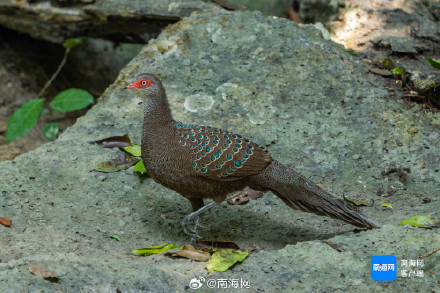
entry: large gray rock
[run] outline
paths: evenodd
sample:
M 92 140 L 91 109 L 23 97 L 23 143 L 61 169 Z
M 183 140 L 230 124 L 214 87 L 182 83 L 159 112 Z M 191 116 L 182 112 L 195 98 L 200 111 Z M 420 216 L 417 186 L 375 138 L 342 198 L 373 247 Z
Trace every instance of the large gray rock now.
M 300 26 L 290 21 L 263 16 L 254 12 L 226 12 L 219 9 L 211 12 L 196 13 L 170 27 L 141 51 L 103 95 L 100 102 L 57 140 L 11 161 L 0 163 L 0 196 L 1 216 L 14 220 L 11 228 L 0 227 L 0 280 L 3 292 L 39 291 L 60 292 L 175 292 L 189 291 L 190 279 L 200 276 L 209 279 L 249 279 L 252 291 L 279 292 L 335 291 L 340 292 L 394 291 L 400 290 L 430 292 L 438 285 L 440 253 L 425 258 L 424 277 L 400 278 L 396 281 L 383 283 L 370 280 L 370 256 L 388 254 L 397 255 L 399 276 L 401 259 L 415 259 L 439 246 L 440 236 L 436 231 L 397 225 L 405 218 L 414 215 L 425 215 L 440 219 L 439 182 L 439 113 L 424 113 L 418 105 L 411 107 L 384 88 L 381 78 L 370 74 L 358 61 L 322 36 L 322 32 L 313 26 Z M 244 249 L 252 248 L 258 251 L 228 272 L 206 275 L 206 264 L 159 255 L 143 258 L 124 255 L 131 249 L 171 242 L 184 245 L 189 239 L 181 233 L 180 221 L 191 210 L 187 200 L 147 178 L 132 175 L 132 170 L 106 174 L 90 172 L 98 163 L 115 157 L 121 151 L 92 145 L 90 141 L 129 132 L 136 142 L 140 142 L 142 107 L 141 100 L 121 88 L 139 72 L 153 72 L 162 78 L 176 119 L 186 122 L 212 125 L 240 133 L 263 146 L 268 146 L 275 159 L 291 165 L 338 196 L 374 200 L 374 206 L 361 209 L 384 226 L 380 229 L 361 232 L 339 221 L 291 210 L 272 194 L 243 206 L 222 205 L 205 215 L 202 236 L 208 240 L 225 239 L 236 242 Z M 62 275 L 58 283 L 51 283 L 28 273 L 29 260 Z M 394 174 L 382 177 L 381 172 L 390 167 L 411 168 L 407 180 L 402 184 Z M 344 249 L 342 253 L 319 241 L 328 240 Z M 117 233 L 126 241 L 121 243 L 105 237 Z M 382 202 L 391 203 L 395 209 L 380 208 Z
M 0 25 L 28 34 L 34 38 L 41 39 L 56 43 L 61 43 L 68 38 L 83 36 L 103 37 L 115 34 L 134 34 L 155 33 L 167 25 L 176 22 L 182 17 L 190 15 L 193 11 L 213 8 L 215 5 L 209 1 L 193 0 L 163 0 L 159 1 L 147 0 L 133 0 L 129 1 L 111 0 L 97 0 L 71 1 L 67 0 L 53 1 L 18 1 L 0 0 Z

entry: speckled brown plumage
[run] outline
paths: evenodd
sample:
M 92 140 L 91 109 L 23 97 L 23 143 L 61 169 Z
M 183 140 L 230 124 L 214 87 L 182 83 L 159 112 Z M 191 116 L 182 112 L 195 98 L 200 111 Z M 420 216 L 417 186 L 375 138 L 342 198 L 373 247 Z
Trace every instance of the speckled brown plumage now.
M 203 206 L 203 199 L 209 198 L 218 203 L 222 202 L 231 192 L 238 191 L 248 186 L 255 190 L 266 191 L 271 190 L 290 207 L 299 210 L 342 220 L 359 227 L 371 228 L 378 227 L 375 222 L 360 214 L 348 208 L 343 201 L 334 197 L 320 188 L 303 176 L 273 159 L 267 150 L 237 134 L 216 128 L 207 126 L 188 125 L 173 120 L 165 91 L 159 79 L 151 74 L 144 73 L 137 76 L 126 88 L 134 89 L 144 100 L 144 117 L 142 139 L 142 157 L 149 176 L 159 183 L 177 192 L 190 200 L 194 212 L 186 217 L 183 224 L 185 232 L 193 237 L 197 236 L 197 229 L 200 219 L 194 229 L 188 228 L 189 221 L 197 217 L 202 212 L 210 208 L 214 203 L 197 213 Z

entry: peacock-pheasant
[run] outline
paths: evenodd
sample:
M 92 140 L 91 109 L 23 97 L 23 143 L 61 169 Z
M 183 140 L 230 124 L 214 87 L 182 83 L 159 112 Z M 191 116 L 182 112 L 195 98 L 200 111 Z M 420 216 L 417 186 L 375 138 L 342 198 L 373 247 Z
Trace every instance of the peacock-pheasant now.
M 149 176 L 162 185 L 175 191 L 188 199 L 192 206 L 193 212 L 186 216 L 182 223 L 184 232 L 191 237 L 193 242 L 198 238 L 197 229 L 200 224 L 200 214 L 225 200 L 229 193 L 241 190 L 247 186 L 258 191 L 271 191 L 293 209 L 339 219 L 359 227 L 370 228 L 380 227 L 373 220 L 347 207 L 343 201 L 334 197 L 294 170 L 273 159 L 266 149 L 237 134 L 213 127 L 184 124 L 173 119 L 165 90 L 160 80 L 152 74 L 144 73 L 139 75 L 124 88 L 133 89 L 145 101 L 142 140 L 142 158 Z M 213 199 L 210 204 L 204 205 L 203 199 Z M 196 220 L 194 227 L 190 228 L 190 222 Z

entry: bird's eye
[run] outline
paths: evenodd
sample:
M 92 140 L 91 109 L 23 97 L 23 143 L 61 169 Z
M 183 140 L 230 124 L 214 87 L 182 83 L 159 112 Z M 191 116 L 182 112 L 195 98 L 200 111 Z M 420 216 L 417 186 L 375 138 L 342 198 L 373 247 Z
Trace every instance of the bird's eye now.
M 147 79 L 141 79 L 137 81 L 136 84 L 135 88 L 146 88 L 150 86 L 151 85 L 151 81 Z

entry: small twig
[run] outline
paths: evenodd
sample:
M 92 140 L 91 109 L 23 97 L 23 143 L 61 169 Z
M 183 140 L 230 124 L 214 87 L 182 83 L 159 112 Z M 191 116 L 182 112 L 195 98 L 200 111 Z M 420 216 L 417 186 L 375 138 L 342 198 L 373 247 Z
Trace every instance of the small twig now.
M 406 94 L 408 95 L 403 95 L 403 98 L 420 99 L 418 100 L 426 99 L 426 97 L 422 95 L 412 94 Z
M 226 9 L 226 10 L 230 10 L 234 11 L 235 10 L 245 11 L 248 9 L 245 7 L 244 6 L 229 2 L 225 0 L 209 0 L 212 2 Z
M 70 49 L 66 49 L 62 60 L 57 69 L 53 74 L 49 80 L 48 80 L 44 86 L 40 91 L 37 96 L 37 97 L 41 97 L 57 76 L 65 64 L 67 59 L 68 54 L 70 51 Z
M 440 251 L 440 247 L 437 247 L 439 248 L 433 250 L 433 251 L 427 253 L 421 256 L 420 257 L 420 258 L 424 258 L 430 256 L 435 253 L 439 251 Z
M 323 240 L 322 243 L 324 243 L 328 245 L 339 252 L 344 252 L 344 249 L 333 243 L 327 240 Z

